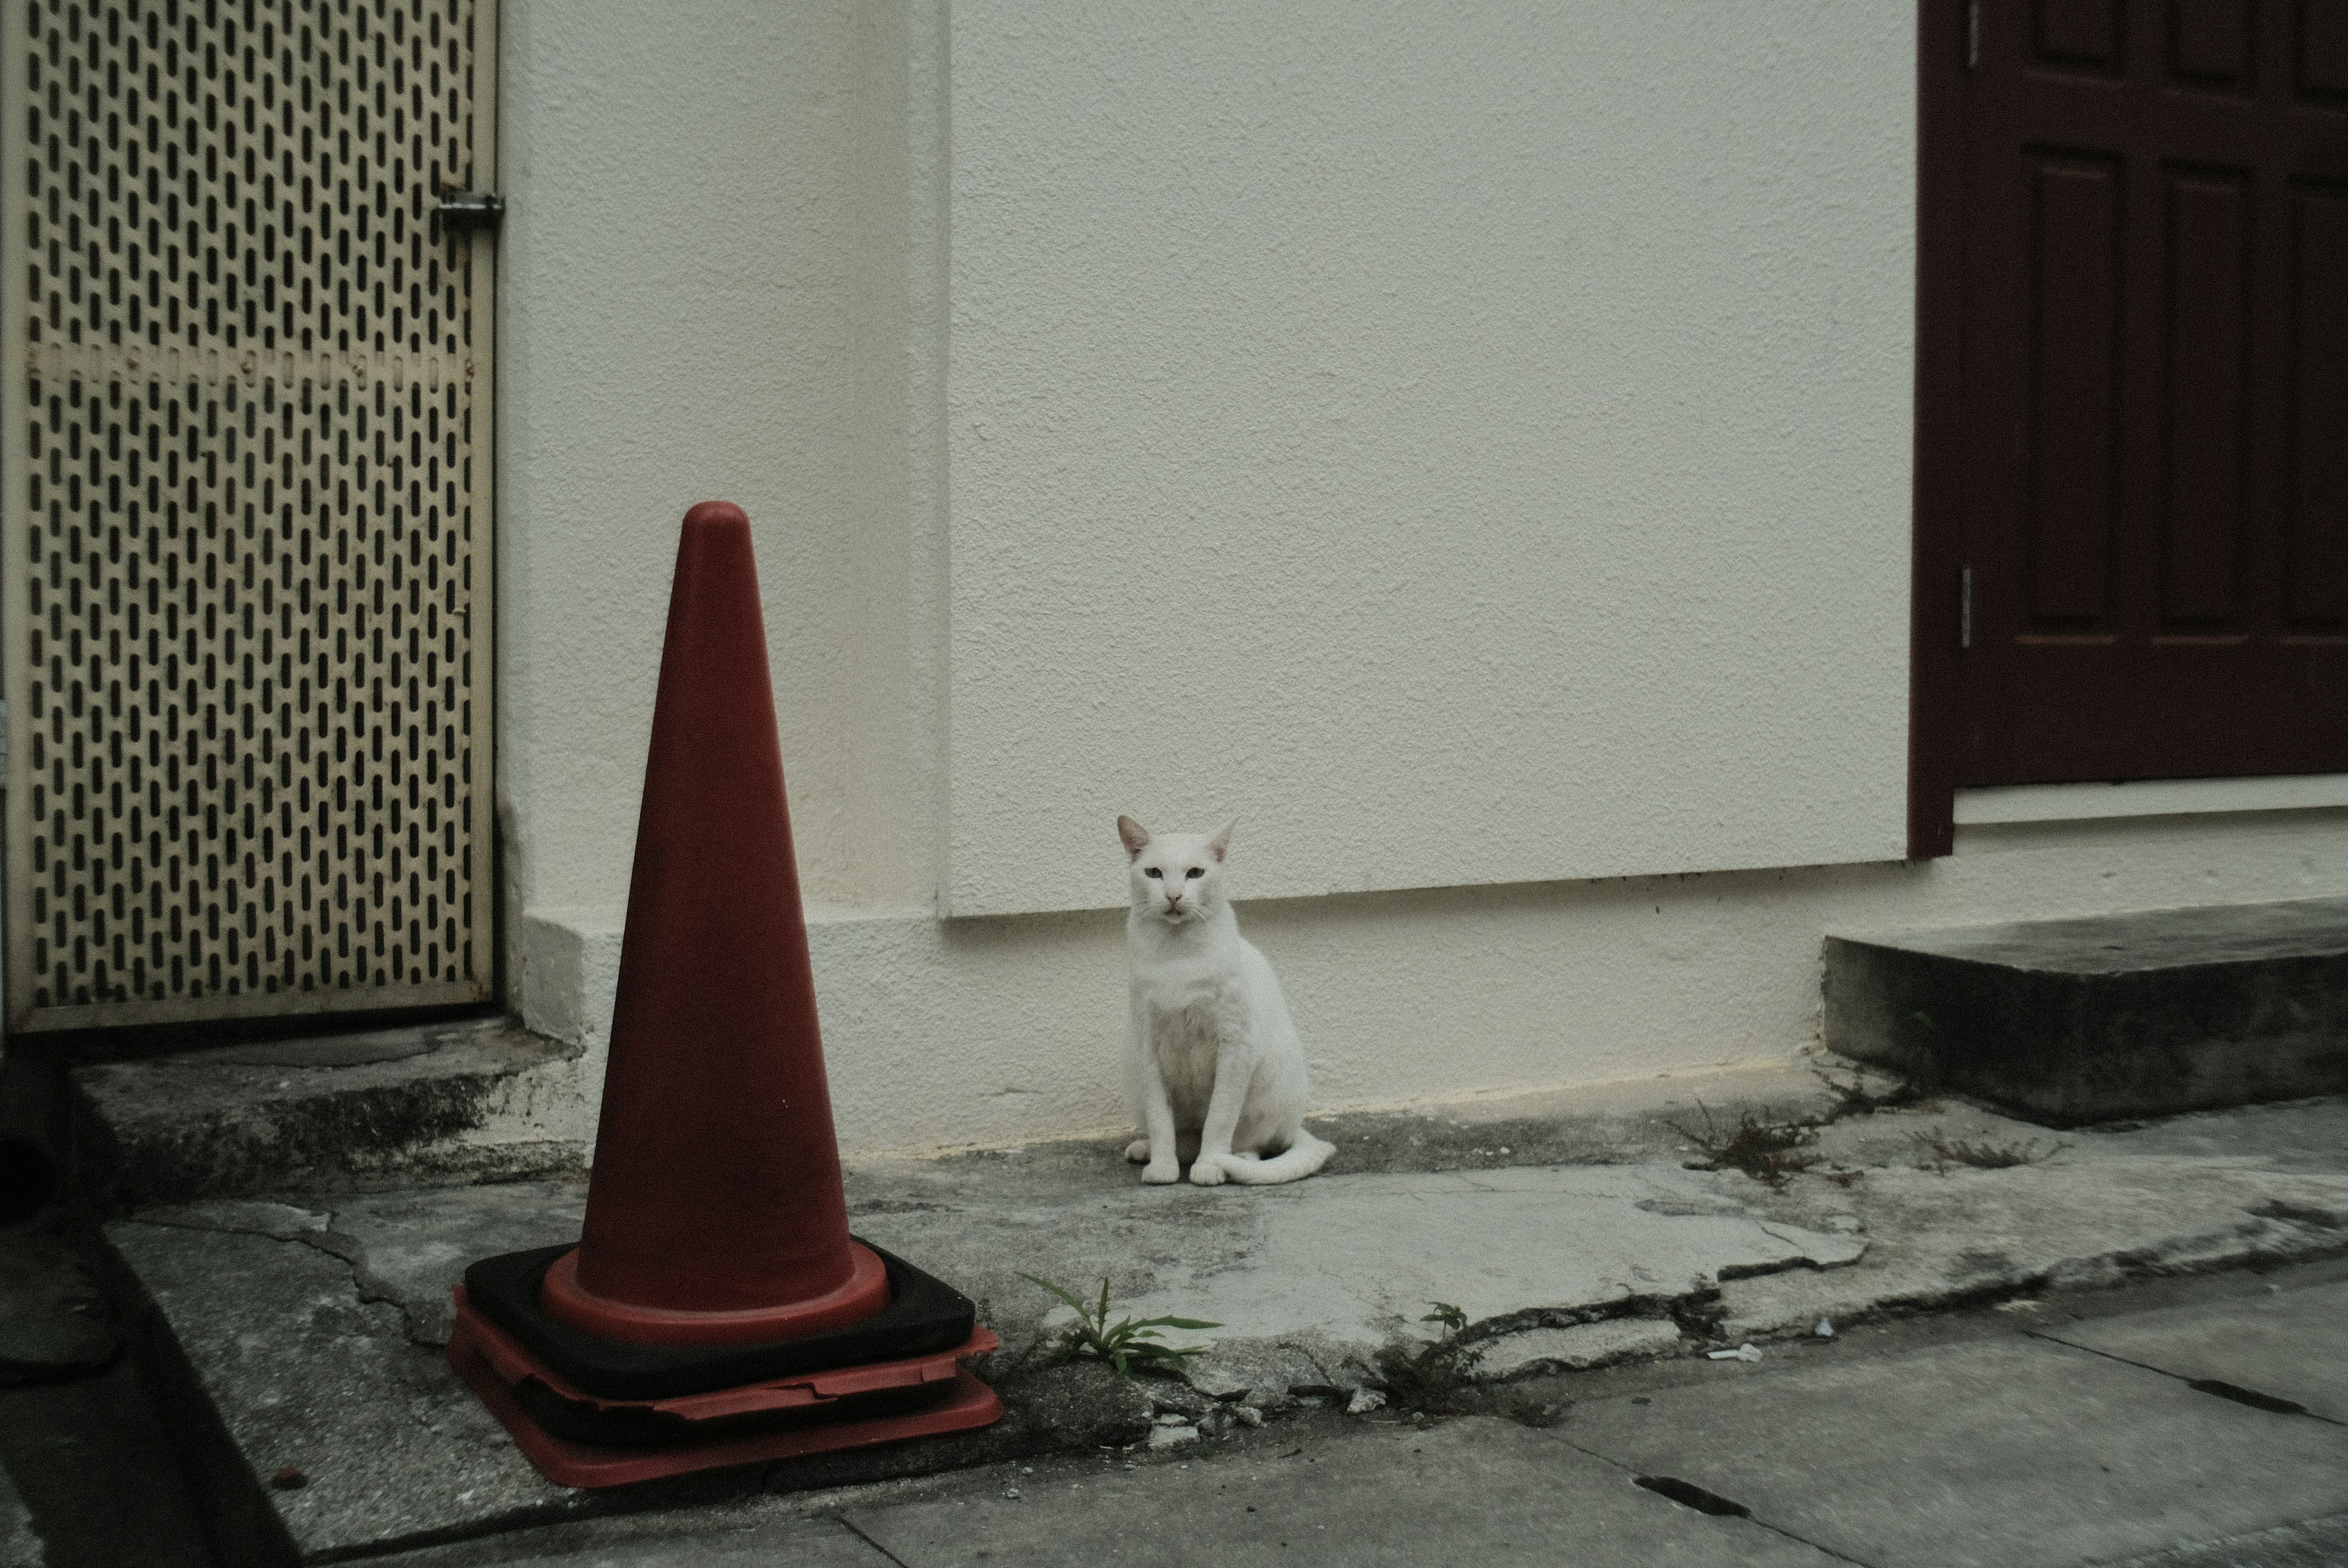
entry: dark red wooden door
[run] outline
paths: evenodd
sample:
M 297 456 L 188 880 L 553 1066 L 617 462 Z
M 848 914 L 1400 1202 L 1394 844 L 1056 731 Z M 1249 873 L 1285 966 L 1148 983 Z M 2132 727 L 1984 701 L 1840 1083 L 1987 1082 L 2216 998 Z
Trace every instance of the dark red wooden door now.
M 1920 466 L 1959 489 L 1952 539 L 1919 556 L 1959 579 L 1920 610 L 1920 646 L 1939 607 L 1949 614 L 1950 783 L 1962 784 L 2348 771 L 2348 0 L 1982 0 L 1967 40 L 1948 39 L 1962 110 L 1962 417 L 1948 425 L 1957 461 Z M 1928 313 L 1935 214 L 1926 214 Z

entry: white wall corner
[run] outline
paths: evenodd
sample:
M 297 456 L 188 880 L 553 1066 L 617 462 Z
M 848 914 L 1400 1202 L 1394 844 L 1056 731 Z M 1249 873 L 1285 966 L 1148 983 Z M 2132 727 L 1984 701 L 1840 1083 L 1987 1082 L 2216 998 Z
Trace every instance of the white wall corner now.
M 582 1047 L 596 1063 L 596 1077 L 609 1034 L 624 921 L 624 908 L 592 907 L 525 911 L 520 923 L 515 992 L 524 1025 L 534 1032 Z
M 624 922 L 623 906 L 529 909 L 517 923 L 513 994 L 525 1028 L 581 1048 L 558 1091 L 530 1107 L 522 1119 L 543 1128 L 543 1135 L 574 1138 L 592 1148 L 600 1109 Z

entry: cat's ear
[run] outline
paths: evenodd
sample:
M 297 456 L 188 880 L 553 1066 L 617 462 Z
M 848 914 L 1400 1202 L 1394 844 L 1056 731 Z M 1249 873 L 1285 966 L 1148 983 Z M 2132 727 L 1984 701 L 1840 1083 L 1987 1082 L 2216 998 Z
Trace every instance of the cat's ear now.
M 1235 820 L 1227 824 L 1208 840 L 1207 847 L 1219 863 L 1226 861 L 1231 838 L 1235 824 Z
M 1131 816 L 1121 815 L 1117 821 L 1119 835 L 1128 851 L 1129 859 L 1138 856 L 1150 841 L 1151 835 L 1146 828 Z

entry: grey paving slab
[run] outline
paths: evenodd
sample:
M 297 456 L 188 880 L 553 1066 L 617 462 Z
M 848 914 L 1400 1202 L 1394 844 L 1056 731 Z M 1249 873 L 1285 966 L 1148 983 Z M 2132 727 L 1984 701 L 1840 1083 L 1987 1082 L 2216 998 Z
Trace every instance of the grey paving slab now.
M 2276 1416 L 2195 1392 L 2172 1378 L 2044 1340 L 1996 1337 L 1879 1358 L 1813 1359 L 1785 1371 L 1655 1390 L 1643 1404 L 1627 1396 L 1577 1406 L 1558 1431 L 1572 1444 L 1645 1472 L 1673 1475 L 1751 1507 L 1754 1516 L 1859 1562 L 1914 1568 L 1984 1568 L 2100 1562 L 2348 1511 L 2348 1431 L 2302 1417 Z
M 1471 1323 L 1543 1307 L 1578 1307 L 1636 1297 L 1675 1298 L 1715 1286 L 1724 1275 L 1849 1265 L 1867 1249 L 1864 1236 L 1809 1229 L 1750 1212 L 1747 1177 L 1647 1164 L 1343 1177 L 1267 1190 L 1256 1204 L 1256 1229 L 1237 1255 L 1197 1256 L 1164 1272 L 1160 1286 L 1129 1303 L 1137 1317 L 1175 1313 L 1209 1318 L 1221 1326 L 1200 1339 L 1272 1337 L 1305 1332 L 1370 1347 L 1399 1332 L 1429 1333 L 1417 1323 L 1434 1300 L 1458 1305 Z
M 1232 1335 L 1191 1367 L 1200 1385 L 1272 1419 L 1378 1375 L 1374 1353 L 1388 1333 L 1431 1334 L 1417 1319 L 1434 1299 L 1462 1305 L 1503 1375 L 1703 1346 L 1662 1312 L 1709 1304 L 1715 1279 L 1735 1339 L 1850 1322 L 1881 1308 L 1938 1306 L 1989 1289 L 2113 1283 L 2134 1275 L 2335 1251 L 2348 1214 L 2348 1173 L 2266 1162 L 2223 1116 L 2202 1121 L 2194 1153 L 2133 1154 L 2127 1133 L 2084 1136 L 2055 1158 L 2010 1170 L 1923 1171 L 1909 1162 L 1921 1132 L 1975 1140 L 2044 1132 L 1948 1107 L 1852 1119 L 1822 1133 L 1817 1147 L 1838 1165 L 1773 1188 L 1732 1171 L 1684 1171 L 1674 1158 L 1631 1164 L 1321 1176 L 1288 1189 L 1143 1188 L 1113 1149 L 1082 1167 L 1065 1153 L 888 1163 L 850 1173 L 851 1225 L 969 1292 L 1007 1346 L 990 1370 L 1012 1413 L 986 1434 L 793 1468 L 767 1483 L 794 1491 L 1136 1439 L 1148 1414 L 1058 1398 L 1039 1358 L 1052 1298 L 1018 1276 L 1025 1271 L 1088 1287 L 1109 1275 L 1117 1313 L 1220 1318 Z M 278 1514 L 309 1553 L 383 1551 L 423 1532 L 489 1533 L 602 1512 L 606 1505 L 541 1482 L 439 1359 L 450 1285 L 472 1258 L 575 1235 L 583 1193 L 575 1182 L 536 1182 L 200 1203 L 143 1212 L 108 1232 L 158 1302 L 239 1454 L 225 1462 L 241 1486 L 296 1464 L 308 1486 L 257 1492 L 256 1517 Z M 2310 1149 L 2328 1124 L 2348 1149 L 2348 1101 L 2302 1114 Z M 1628 1307 L 1622 1323 L 1580 1323 L 1575 1317 Z
M 1013 1346 L 1032 1340 L 1055 1302 L 1019 1276 L 1029 1273 L 1089 1291 L 1107 1275 L 1119 1312 L 1206 1318 L 1221 1326 L 1191 1337 L 1222 1346 L 1201 1368 L 1220 1385 L 1230 1379 L 1209 1368 L 1228 1355 L 1250 1364 L 1239 1380 L 1252 1382 L 1272 1341 L 1301 1347 L 1313 1385 L 1358 1383 L 1376 1348 L 1394 1335 L 1432 1336 L 1421 1319 L 1434 1299 L 1458 1304 L 1472 1321 L 1547 1308 L 1581 1308 L 1711 1290 L 1721 1276 L 1755 1270 L 1843 1266 L 1864 1252 L 1866 1237 L 1762 1210 L 1773 1194 L 1739 1173 L 1682 1170 L 1678 1162 L 1323 1176 L 1290 1186 L 1249 1189 L 1143 1187 L 1121 1159 L 1076 1185 L 1049 1186 L 1007 1158 L 999 1170 L 957 1162 L 860 1171 L 850 1179 L 851 1225 L 968 1292 Z
M 2334 1283 L 2209 1304 L 2046 1326 L 2043 1336 L 2191 1379 L 2214 1379 L 2302 1404 L 2312 1414 L 2348 1423 L 2348 1283 Z
M 266 1491 L 298 1549 L 306 1554 L 365 1548 L 427 1532 L 561 1516 L 580 1495 L 539 1478 L 486 1409 L 461 1387 L 435 1348 L 414 1343 L 396 1306 L 362 1297 L 350 1264 L 306 1241 L 163 1225 L 121 1224 L 108 1228 L 109 1238 L 160 1307 L 259 1485 L 289 1466 L 300 1471 L 304 1484 Z
M 335 1198 L 331 1213 L 332 1230 L 357 1243 L 356 1259 L 375 1285 L 401 1307 L 412 1337 L 421 1344 L 445 1345 L 454 1318 L 451 1288 L 472 1261 L 495 1253 L 575 1242 L 580 1234 L 584 1205 L 584 1183 L 557 1181 L 424 1189 Z
M 707 1523 L 684 1528 L 673 1521 L 630 1519 L 582 1522 L 366 1560 L 386 1568 L 891 1568 L 891 1558 L 835 1518 L 793 1519 L 743 1525 Z
M 1231 1345 L 1226 1359 L 1260 1363 L 1264 1341 L 1305 1346 L 1304 1385 L 1359 1384 L 1378 1345 L 1395 1334 L 1432 1335 L 1419 1320 L 1436 1298 L 1461 1305 L 1471 1320 L 1704 1293 L 1725 1276 L 1786 1268 L 1836 1269 L 1864 1255 L 1864 1235 L 1807 1225 L 1756 1208 L 1772 1195 L 1741 1175 L 1650 1163 L 1327 1177 L 1277 1189 L 1142 1189 L 1121 1169 L 1117 1186 L 1048 1198 L 980 1185 L 912 1198 L 867 1194 L 868 1182 L 851 1184 L 851 1222 L 859 1232 L 951 1281 L 978 1301 L 987 1322 L 1017 1348 L 1041 1333 L 1055 1302 L 1020 1276 L 1031 1273 L 1086 1288 L 1108 1274 L 1121 1313 L 1207 1317 L 1222 1326 L 1192 1337 Z M 365 1296 L 396 1305 L 418 1344 L 446 1341 L 451 1286 L 470 1261 L 493 1253 L 571 1240 L 578 1235 L 585 1194 L 577 1182 L 530 1182 L 330 1196 L 304 1204 L 229 1198 L 139 1211 L 139 1225 L 273 1236 L 347 1261 Z
M 2222 1541 L 2189 1543 L 2107 1568 L 2336 1568 L 2348 1561 L 2348 1515 L 2288 1525 Z
M 2083 1148 L 2106 1143 L 2122 1144 L 2139 1157 L 2182 1157 L 2188 1160 L 2229 1156 L 2252 1156 L 2284 1169 L 2339 1170 L 2343 1162 L 2343 1121 L 2348 1114 L 2348 1102 L 2335 1095 L 2178 1116 L 2146 1124 L 2077 1129 L 2064 1134 Z
M 1474 1561 L 1481 1568 L 1673 1564 L 1675 1568 L 1827 1568 L 1828 1555 L 1743 1519 L 1707 1516 L 1639 1489 L 1630 1474 L 1529 1429 L 1478 1417 L 1422 1432 L 1401 1427 L 1181 1470 L 1168 1467 L 1023 1488 L 1017 1499 L 994 1494 L 850 1511 L 848 1521 L 906 1568 L 946 1568 L 983 1563 L 1096 1565 L 1268 1562 L 1368 1568 Z
M 453 1321 L 452 1290 L 471 1261 L 499 1253 L 577 1241 L 586 1201 L 584 1181 L 555 1180 L 339 1194 L 299 1204 L 254 1199 L 214 1199 L 141 1209 L 131 1218 L 139 1225 L 258 1235 L 301 1244 L 348 1262 L 364 1296 L 398 1307 L 410 1337 L 420 1345 L 445 1345 Z
M 1806 1332 L 1822 1316 L 1842 1322 L 1880 1309 L 1932 1307 L 1989 1293 L 2101 1287 L 2155 1274 L 2199 1272 L 2256 1259 L 2328 1255 L 2338 1251 L 2348 1225 L 2348 1176 L 2334 1169 L 2282 1168 L 2255 1154 L 2190 1157 L 2136 1153 L 2128 1134 L 2063 1134 L 2070 1145 L 2041 1161 L 2005 1169 L 1929 1169 L 1910 1163 L 1919 1135 L 2003 1143 L 1996 1119 L 1969 1113 L 1879 1117 L 1828 1130 L 1818 1147 L 1862 1173 L 1848 1189 L 1821 1194 L 1807 1177 L 1797 1178 L 1780 1199 L 1797 1217 L 1821 1202 L 1839 1203 L 1859 1217 L 1873 1245 L 1855 1266 L 1831 1271 L 1792 1270 L 1724 1284 L 1727 1334 L 1737 1338 Z M 2348 1101 L 2332 1102 L 2327 1120 L 2348 1150 Z M 2024 1128 L 2042 1152 L 2054 1140 L 2041 1128 Z
M 1014 1351 L 1034 1341 L 1054 1303 L 1022 1273 L 1091 1287 L 1106 1274 L 1121 1309 L 1213 1318 L 1226 1325 L 1198 1370 L 1219 1386 L 1262 1383 L 1272 1361 L 1297 1361 L 1303 1384 L 1343 1383 L 1390 1333 L 1430 1334 L 1419 1320 L 1431 1298 L 1460 1304 L 1472 1320 L 1702 1293 L 1721 1283 L 1734 1338 L 1808 1330 L 1821 1315 L 1841 1321 L 1883 1307 L 1926 1307 L 1993 1289 L 2108 1284 L 2144 1271 L 2190 1270 L 2333 1250 L 2348 1218 L 2348 1172 L 2266 1159 L 2273 1116 L 2255 1110 L 2194 1118 L 2194 1153 L 2136 1153 L 2137 1133 L 2065 1135 L 2073 1144 L 2045 1163 L 1997 1171 L 1915 1169 L 1920 1136 L 1993 1143 L 2045 1132 L 1961 1107 L 1852 1119 L 1824 1131 L 1817 1148 L 1851 1184 L 1808 1173 L 1776 1190 L 1734 1172 L 1683 1171 L 1675 1162 L 1323 1177 L 1279 1189 L 1143 1188 L 1112 1151 L 1098 1168 L 1074 1168 L 1065 1149 L 979 1160 L 892 1161 L 850 1172 L 850 1220 L 856 1230 L 963 1288 Z M 472 1258 L 577 1235 L 584 1184 L 539 1181 L 324 1196 L 281 1204 L 221 1200 L 140 1212 L 140 1221 L 289 1237 L 298 1235 L 351 1261 L 368 1294 L 396 1304 L 420 1344 L 446 1338 L 449 1287 Z M 2296 1108 L 2297 1144 L 2348 1163 L 2348 1099 Z

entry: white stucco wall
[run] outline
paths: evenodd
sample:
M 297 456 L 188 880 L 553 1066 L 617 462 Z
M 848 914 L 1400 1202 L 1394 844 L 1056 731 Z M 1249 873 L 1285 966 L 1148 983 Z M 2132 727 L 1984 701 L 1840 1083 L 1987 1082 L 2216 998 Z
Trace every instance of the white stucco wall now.
M 503 866 L 509 911 L 615 907 L 623 900 L 675 520 L 697 498 L 731 497 L 754 518 L 803 885 L 819 903 L 984 913 L 1102 904 L 1095 857 L 1119 809 L 1162 825 L 1242 815 L 1264 892 L 1282 894 L 1878 857 L 1900 848 L 1912 155 L 1910 22 L 1877 10 L 1792 16 L 1757 46 L 1712 8 L 1603 3 L 1528 18 L 1485 6 L 1436 21 L 1410 7 L 961 9 L 845 0 L 711 0 L 657 13 L 615 0 L 505 0 L 498 454 Z M 1137 630 L 1141 580 L 1179 630 Z
M 1789 8 L 1757 31 L 1728 6 L 1594 0 L 1520 18 L 1360 9 L 960 8 L 924 0 L 704 0 L 654 10 L 613 0 L 506 0 L 499 453 L 500 774 L 509 997 L 534 1027 L 587 1044 L 574 1136 L 592 1135 L 676 519 L 697 498 L 738 500 L 757 528 L 778 705 L 839 1126 L 850 1151 L 1037 1138 L 1114 1123 L 1122 982 L 1117 810 L 1166 825 L 1236 814 L 1242 918 L 1287 980 L 1328 1108 L 1561 1083 L 1787 1054 L 1811 1038 L 1823 933 L 2348 892 L 2348 811 L 2311 809 L 1962 828 L 1952 859 L 1901 866 L 1914 39 L 1902 6 Z M 1216 607 L 1173 639 L 1137 632 L 1131 604 L 1169 562 Z
M 904 7 L 839 0 L 706 0 L 669 7 L 611 0 L 503 0 L 502 182 L 511 205 L 502 235 L 499 401 L 499 776 L 508 911 L 623 903 L 678 521 L 695 501 L 723 497 L 745 506 L 754 525 L 801 876 L 811 897 L 841 902 L 918 897 L 932 881 L 935 734 L 916 694 L 933 666 L 911 621 L 918 544 L 910 364 L 937 351 L 907 271 L 917 216 L 909 199 L 908 23 Z
M 1200 5 L 962 5 L 952 24 L 950 910 L 958 915 L 1096 906 L 1119 896 L 1097 866 L 1119 810 L 1160 827 L 1245 824 L 1255 889 L 1278 895 L 1890 858 L 1902 850 L 1912 356 L 1915 12 L 1906 5 L 1746 6 L 1613 0 L 1563 5 L 1219 2 Z
M 2348 893 L 2348 810 L 2339 809 L 1960 828 L 1957 855 L 1940 860 L 1241 902 L 1241 925 L 1281 972 L 1309 1052 L 1318 1110 L 1426 1101 L 1785 1058 L 1815 1040 L 1823 935 Z M 836 1121 L 849 1153 L 1023 1142 L 1122 1126 L 1117 1054 L 1125 999 L 1121 917 L 1095 910 L 939 922 L 925 910 L 818 910 L 809 929 Z M 577 949 L 617 961 L 617 911 L 584 937 L 552 923 L 531 926 L 554 962 Z M 609 1018 L 608 979 L 582 1036 L 599 1046 Z M 1250 891 L 1253 867 L 1242 850 L 1233 863 L 1239 893 Z M 592 1093 L 570 1135 L 592 1136 Z

